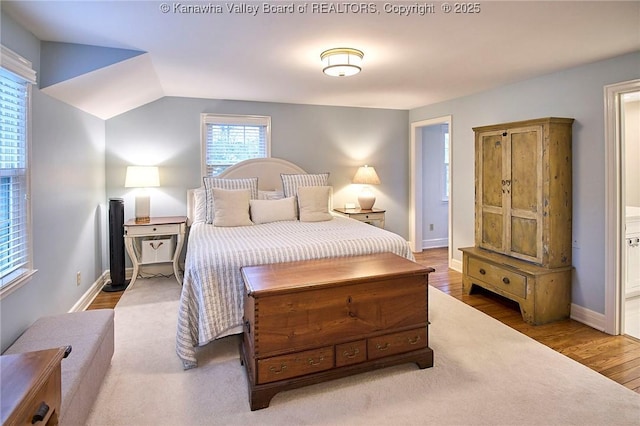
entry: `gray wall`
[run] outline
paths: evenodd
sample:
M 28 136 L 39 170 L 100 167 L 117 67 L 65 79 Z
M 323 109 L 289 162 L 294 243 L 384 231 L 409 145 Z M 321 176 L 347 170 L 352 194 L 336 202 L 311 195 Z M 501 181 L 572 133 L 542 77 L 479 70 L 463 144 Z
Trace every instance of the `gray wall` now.
M 448 201 L 443 201 L 444 169 L 444 135 L 449 125 L 437 124 L 438 125 L 427 126 L 422 129 L 422 154 L 423 176 L 422 183 L 423 187 L 422 218 L 423 227 L 422 248 L 446 247 L 448 243 Z M 433 224 L 433 231 L 429 228 Z
M 272 156 L 286 159 L 299 165 L 309 172 L 330 172 L 330 183 L 334 188 L 334 206 L 342 206 L 346 202 L 357 202 L 357 187 L 350 183 L 358 167 L 367 164 L 374 166 L 382 183 L 373 188 L 377 196 L 376 207 L 387 209 L 386 228 L 408 238 L 406 213 L 408 202 L 408 111 L 356 108 L 347 108 L 268 103 L 166 97 L 108 120 L 106 124 L 106 181 L 108 197 L 125 197 L 125 218 L 133 217 L 134 192 L 123 187 L 126 166 L 138 164 L 160 165 L 161 186 L 151 193 L 151 215 L 177 215 L 186 213 L 186 190 L 201 185 L 200 158 L 200 113 L 269 115 L 272 121 L 271 148 Z
M 32 94 L 31 179 L 34 266 L 38 271 L 30 281 L 0 301 L 0 323 L 1 351 L 5 350 L 26 328 L 41 316 L 65 312 L 72 308 L 106 268 L 102 258 L 105 251 L 104 176 L 105 125 L 103 121 L 49 97 L 33 87 Z M 40 45 L 38 40 L 3 13 L 1 35 L 3 45 L 32 61 L 35 69 L 39 70 Z M 76 285 L 76 271 L 81 271 L 82 281 L 81 286 Z
M 452 114 L 452 173 L 453 177 L 451 202 L 452 206 L 453 235 L 452 239 L 454 258 L 461 259 L 459 248 L 474 245 L 474 137 L 471 127 L 550 116 L 575 118 L 573 127 L 573 234 L 575 242 L 573 252 L 573 303 L 599 313 L 604 313 L 604 243 L 605 216 L 604 105 L 603 87 L 608 84 L 640 78 L 640 53 L 634 53 L 584 66 L 578 67 L 470 96 L 410 110 L 410 121 L 414 122 Z

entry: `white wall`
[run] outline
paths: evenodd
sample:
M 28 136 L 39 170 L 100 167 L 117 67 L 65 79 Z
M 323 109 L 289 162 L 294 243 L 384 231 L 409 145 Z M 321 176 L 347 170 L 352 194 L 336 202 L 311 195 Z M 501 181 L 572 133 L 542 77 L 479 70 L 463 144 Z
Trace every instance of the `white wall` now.
M 604 313 L 604 205 L 605 201 L 604 178 L 604 98 L 603 89 L 605 85 L 638 78 L 640 73 L 640 51 L 608 60 L 574 68 L 477 94 L 415 109 L 410 111 L 410 121 L 414 122 L 452 114 L 453 127 L 452 206 L 453 233 L 451 242 L 455 259 L 461 260 L 459 248 L 474 245 L 474 141 L 472 127 L 549 116 L 568 117 L 576 119 L 573 126 L 573 233 L 574 237 L 573 262 L 574 268 L 572 302 L 595 312 Z
M 105 170 L 104 166 L 105 122 L 48 96 L 34 87 L 32 91 L 31 166 L 31 194 L 34 266 L 38 270 L 30 281 L 0 301 L 1 347 L 2 352 L 31 324 L 40 317 L 69 311 L 108 266 L 103 263 L 103 255 L 106 251 L 105 237 Z M 40 44 L 38 40 L 7 16 L 2 14 L 2 44 L 31 61 L 38 72 Z M 76 285 L 76 274 L 79 270 L 82 280 L 80 287 Z

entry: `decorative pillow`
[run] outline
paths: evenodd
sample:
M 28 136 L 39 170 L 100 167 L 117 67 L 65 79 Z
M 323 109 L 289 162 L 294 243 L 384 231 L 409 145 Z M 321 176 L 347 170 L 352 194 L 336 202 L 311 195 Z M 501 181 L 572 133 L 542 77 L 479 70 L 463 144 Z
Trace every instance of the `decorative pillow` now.
M 212 192 L 214 188 L 231 190 L 246 189 L 250 189 L 250 199 L 258 199 L 258 177 L 252 178 L 230 179 L 210 177 L 204 177 L 203 182 L 205 187 L 206 199 L 206 223 L 212 224 L 213 222 L 215 207 L 214 208 L 215 201 Z
M 293 221 L 297 220 L 297 216 L 295 208 L 295 196 L 276 200 L 250 200 L 250 216 L 253 223 L 258 224 L 280 221 Z
M 258 200 L 277 200 L 285 198 L 284 193 L 283 191 L 265 191 L 259 190 L 258 193 Z
M 285 197 L 296 196 L 298 187 L 307 186 L 326 186 L 328 182 L 329 174 L 327 171 L 327 173 L 313 174 L 281 174 L 282 183 Z
M 194 216 L 192 219 L 192 223 L 205 222 L 206 220 L 206 192 L 204 188 L 198 188 L 193 191 L 194 202 L 194 206 L 193 211 Z
M 225 227 L 245 226 L 252 225 L 249 214 L 250 193 L 250 189 L 230 190 L 213 188 L 212 191 L 215 202 L 215 212 L 213 222 L 214 226 Z
M 332 188 L 329 186 L 307 186 L 298 188 L 298 202 L 301 222 L 315 222 L 332 220 L 333 216 L 329 212 L 328 206 L 330 193 Z

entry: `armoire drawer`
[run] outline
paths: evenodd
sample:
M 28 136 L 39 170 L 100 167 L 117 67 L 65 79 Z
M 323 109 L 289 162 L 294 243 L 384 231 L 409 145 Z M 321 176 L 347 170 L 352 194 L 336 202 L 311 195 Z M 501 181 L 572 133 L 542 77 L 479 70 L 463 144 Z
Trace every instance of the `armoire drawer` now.
M 526 286 L 527 280 L 526 276 L 522 275 L 481 260 L 476 258 L 469 258 L 468 263 L 468 275 L 493 286 L 501 290 L 512 294 L 521 298 L 526 298 Z
M 287 379 L 330 369 L 334 367 L 334 346 L 323 347 L 323 348 L 300 352 L 258 360 L 257 365 L 257 376 L 258 384 L 262 384 Z

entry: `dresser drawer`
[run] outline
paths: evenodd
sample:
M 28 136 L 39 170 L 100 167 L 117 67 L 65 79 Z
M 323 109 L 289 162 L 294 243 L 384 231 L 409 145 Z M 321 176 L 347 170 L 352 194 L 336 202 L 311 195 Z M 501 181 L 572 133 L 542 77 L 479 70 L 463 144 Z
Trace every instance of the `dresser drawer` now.
M 334 346 L 329 346 L 323 348 L 274 357 L 258 360 L 257 365 L 257 383 L 262 384 L 286 379 L 327 370 L 334 367 Z
M 161 225 L 137 225 L 129 227 L 125 226 L 125 234 L 128 236 L 143 236 L 166 235 L 176 234 L 180 233 L 180 224 L 163 224 Z
M 501 290 L 509 293 L 521 298 L 526 298 L 526 284 L 527 280 L 526 276 L 501 268 L 497 266 L 472 257 L 468 259 L 468 269 L 467 273 L 470 277 L 475 278 L 493 286 Z
M 366 361 L 367 357 L 366 340 L 361 340 L 357 341 L 336 345 L 335 351 L 336 367 L 354 364 Z
M 422 328 L 391 334 L 368 339 L 367 346 L 368 359 L 374 359 L 396 354 L 407 352 L 427 347 L 427 327 L 420 327 Z

